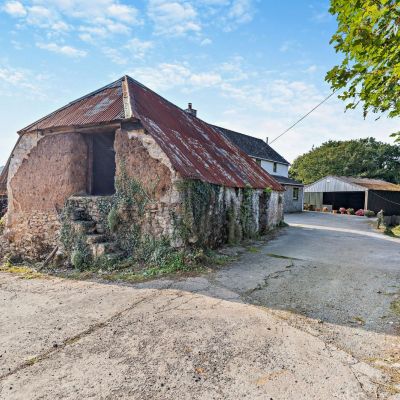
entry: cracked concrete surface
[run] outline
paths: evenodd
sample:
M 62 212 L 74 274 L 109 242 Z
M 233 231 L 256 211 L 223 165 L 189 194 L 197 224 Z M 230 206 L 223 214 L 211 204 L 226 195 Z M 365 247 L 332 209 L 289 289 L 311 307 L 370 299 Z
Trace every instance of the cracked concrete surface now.
M 389 309 L 392 300 L 398 298 L 400 244 L 359 233 L 372 231 L 366 220 L 335 216 L 308 213 L 288 217 L 288 222 L 296 226 L 287 228 L 273 241 L 257 246 L 258 252 L 246 252 L 232 265 L 201 276 L 182 279 L 161 279 L 132 286 L 51 279 L 26 280 L 4 273 L 0 275 L 0 399 L 242 399 L 396 399 L 396 368 L 400 365 L 398 333 L 400 318 Z M 320 224 L 324 230 L 309 228 Z M 358 230 L 357 235 L 347 230 Z

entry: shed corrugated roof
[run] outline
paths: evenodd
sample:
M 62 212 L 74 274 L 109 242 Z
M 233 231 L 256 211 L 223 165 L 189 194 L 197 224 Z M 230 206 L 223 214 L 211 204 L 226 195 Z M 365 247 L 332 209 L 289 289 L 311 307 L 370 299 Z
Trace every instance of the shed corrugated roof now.
M 366 178 L 348 177 L 341 176 L 337 178 L 346 182 L 358 185 L 366 188 L 371 190 L 384 191 L 400 191 L 400 185 L 398 185 L 382 180 Z
M 23 129 L 18 133 L 23 134 L 30 131 L 60 127 L 76 127 L 99 123 L 119 121 L 132 117 L 139 119 L 148 132 L 166 153 L 175 169 L 185 178 L 197 179 L 229 187 L 246 187 L 261 188 L 270 187 L 275 190 L 282 191 L 282 186 L 244 152 L 233 144 L 214 127 L 198 118 L 189 114 L 138 82 L 131 78 L 126 76 L 65 106 Z M 124 110 L 123 84 L 128 93 L 124 95 L 129 99 L 128 110 L 126 100 Z
M 234 131 L 221 127 L 213 125 L 213 127 L 220 131 L 224 135 L 237 146 L 245 152 L 252 157 L 271 161 L 289 165 L 289 162 L 286 160 L 270 146 L 266 142 L 261 139 L 247 135 Z

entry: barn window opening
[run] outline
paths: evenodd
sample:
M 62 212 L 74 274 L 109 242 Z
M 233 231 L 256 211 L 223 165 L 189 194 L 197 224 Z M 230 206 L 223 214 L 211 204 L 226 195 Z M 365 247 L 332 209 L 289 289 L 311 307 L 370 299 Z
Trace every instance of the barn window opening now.
M 296 201 L 299 199 L 299 188 L 295 188 L 297 187 L 293 188 L 293 200 Z
M 273 172 L 277 172 L 277 164 L 275 161 L 273 164 Z

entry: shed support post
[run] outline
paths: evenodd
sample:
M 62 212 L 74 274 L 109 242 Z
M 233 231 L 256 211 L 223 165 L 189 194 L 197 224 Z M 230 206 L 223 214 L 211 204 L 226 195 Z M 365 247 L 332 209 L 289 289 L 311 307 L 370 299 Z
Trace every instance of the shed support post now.
M 369 191 L 367 189 L 365 192 L 364 208 L 364 210 L 368 210 L 368 195 Z

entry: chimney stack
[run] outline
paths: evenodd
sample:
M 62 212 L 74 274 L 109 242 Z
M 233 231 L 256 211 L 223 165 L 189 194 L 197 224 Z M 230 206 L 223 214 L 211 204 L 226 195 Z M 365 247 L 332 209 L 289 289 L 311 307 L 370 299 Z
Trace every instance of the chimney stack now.
M 192 103 L 188 103 L 188 107 L 185 111 L 189 114 L 195 117 L 197 117 L 197 110 L 193 109 L 192 107 Z
M 265 141 L 267 145 L 269 141 L 269 137 L 268 138 L 267 136 Z

